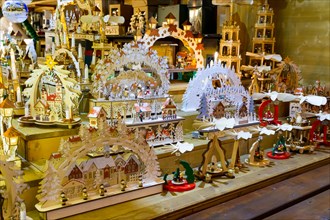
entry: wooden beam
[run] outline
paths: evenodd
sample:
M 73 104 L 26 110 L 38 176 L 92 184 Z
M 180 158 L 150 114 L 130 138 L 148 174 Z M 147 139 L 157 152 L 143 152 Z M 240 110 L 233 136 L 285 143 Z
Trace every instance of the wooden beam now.
M 29 4 L 28 6 L 39 5 L 56 5 L 57 3 L 57 1 L 55 0 L 41 0 L 39 1 L 35 1 Z

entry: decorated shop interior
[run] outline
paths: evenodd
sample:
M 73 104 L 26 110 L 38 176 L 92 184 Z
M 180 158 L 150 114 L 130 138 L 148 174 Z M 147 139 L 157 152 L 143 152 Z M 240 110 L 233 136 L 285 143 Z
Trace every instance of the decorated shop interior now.
M 241 198 L 256 190 L 273 185 L 292 177 L 329 165 L 330 117 L 329 37 L 324 27 L 329 25 L 329 4 L 321 1 L 229 0 L 48 0 L 2 0 L 0 15 L 0 122 L 1 128 L 0 151 L 0 219 L 88 219 L 135 218 L 143 219 L 192 217 L 195 213 L 202 210 L 211 217 L 213 206 Z M 250 218 L 267 217 L 282 211 L 272 206 Z M 289 206 L 310 198 L 303 194 Z M 320 186 L 317 192 L 326 191 Z M 288 206 L 284 201 L 279 207 Z

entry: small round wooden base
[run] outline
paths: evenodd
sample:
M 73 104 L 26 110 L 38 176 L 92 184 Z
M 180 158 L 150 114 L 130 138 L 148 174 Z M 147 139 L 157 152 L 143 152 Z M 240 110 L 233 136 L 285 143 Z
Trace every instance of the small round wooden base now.
M 185 182 L 183 184 L 177 185 L 172 183 L 172 180 L 168 180 L 167 182 L 168 183 L 163 185 L 164 189 L 172 192 L 182 192 L 191 190 L 195 188 L 195 183 L 190 183 L 190 184 L 186 182 L 186 180 L 184 180 Z
M 285 152 L 281 154 L 278 154 L 272 155 L 272 152 L 271 151 L 267 153 L 267 155 L 269 158 L 276 159 L 287 159 L 292 155 L 288 152 Z
M 258 161 L 250 162 L 249 159 L 245 159 L 245 163 L 252 166 L 263 167 L 270 164 L 270 161 L 267 159 L 263 159 L 262 161 Z

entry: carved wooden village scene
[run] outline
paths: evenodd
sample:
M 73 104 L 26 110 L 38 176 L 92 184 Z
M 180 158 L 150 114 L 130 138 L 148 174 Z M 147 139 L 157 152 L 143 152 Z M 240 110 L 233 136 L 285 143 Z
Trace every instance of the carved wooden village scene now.
M 153 146 L 177 142 L 183 140 L 182 121 L 184 119 L 177 115 L 177 108 L 172 98 L 168 95 L 169 85 L 166 60 L 159 57 L 155 51 L 149 49 L 142 44 L 134 42 L 126 45 L 120 50 L 114 48 L 106 58 L 99 61 L 95 67 L 96 71 L 93 76 L 93 92 L 95 99 L 95 104 L 104 108 L 107 114 L 107 117 L 111 122 L 123 120 L 129 128 L 134 128 L 137 133 L 142 130 L 145 134 L 145 138 L 149 144 Z
M 253 101 L 247 90 L 242 86 L 239 78 L 236 74 L 234 70 L 223 66 L 220 62 L 216 61 L 214 64 L 198 71 L 195 78 L 189 82 L 187 89 L 183 97 L 183 105 L 182 109 L 185 111 L 196 111 L 198 108 L 199 114 L 196 118 L 203 122 L 207 121 L 212 122 L 216 119 L 226 118 L 228 119 L 233 118 L 236 124 L 242 124 L 256 121 L 256 116 L 254 113 L 254 108 Z M 202 83 L 201 87 L 195 85 Z

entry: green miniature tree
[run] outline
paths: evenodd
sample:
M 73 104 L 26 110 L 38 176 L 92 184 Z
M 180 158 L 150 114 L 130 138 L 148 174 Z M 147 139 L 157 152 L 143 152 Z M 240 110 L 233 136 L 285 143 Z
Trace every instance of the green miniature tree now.
M 186 177 L 187 175 L 186 179 L 188 183 L 194 183 L 195 179 L 193 170 L 189 164 L 188 162 L 181 160 L 180 159 L 180 164 L 184 167 L 186 171 L 185 170 Z

